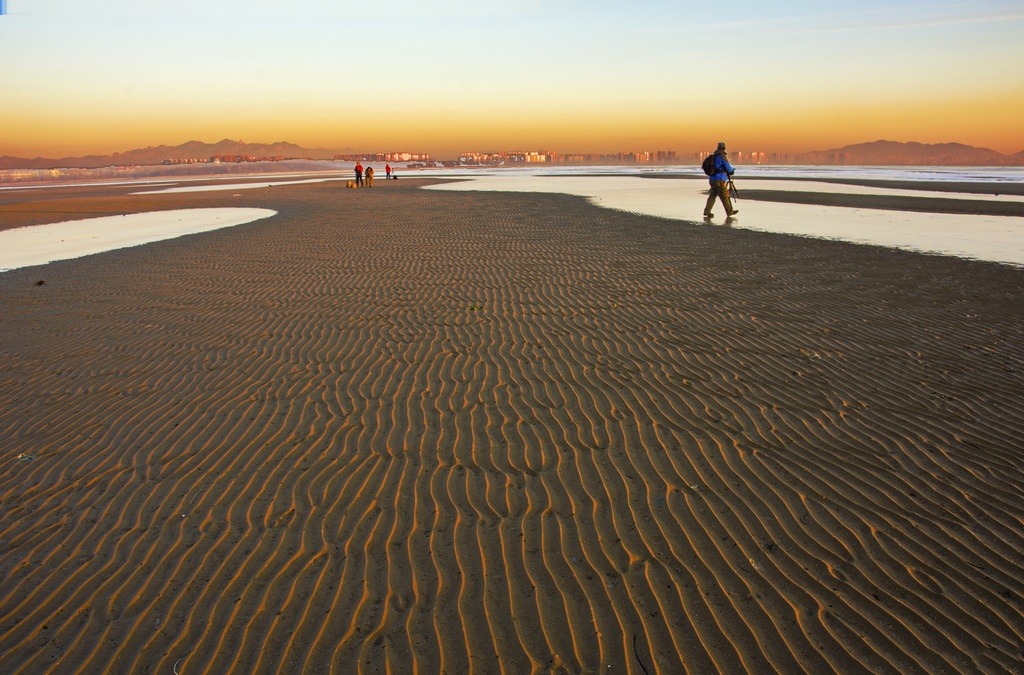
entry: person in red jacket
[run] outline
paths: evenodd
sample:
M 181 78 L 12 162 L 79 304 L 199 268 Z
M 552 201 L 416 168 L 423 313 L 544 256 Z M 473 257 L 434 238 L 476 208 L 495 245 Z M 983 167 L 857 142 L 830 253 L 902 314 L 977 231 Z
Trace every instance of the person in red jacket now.
M 359 187 L 363 186 L 363 168 L 360 162 L 356 162 L 355 171 L 356 187 Z
M 390 180 L 391 178 L 392 168 L 391 168 L 389 163 L 387 163 L 385 168 L 386 174 L 386 180 Z

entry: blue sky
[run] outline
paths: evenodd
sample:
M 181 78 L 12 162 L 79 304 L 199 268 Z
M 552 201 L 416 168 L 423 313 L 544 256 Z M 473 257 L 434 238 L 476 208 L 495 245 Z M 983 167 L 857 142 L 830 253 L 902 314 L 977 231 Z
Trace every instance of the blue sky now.
M 513 147 L 581 151 L 702 147 L 721 135 L 749 149 L 800 151 L 880 139 L 929 142 L 958 141 L 1009 152 L 1024 150 L 1020 121 L 1024 116 L 1024 3 L 999 0 L 972 2 L 753 2 L 743 0 L 715 5 L 693 2 L 525 1 L 461 0 L 366 2 L 231 0 L 128 1 L 9 0 L 0 28 L 0 95 L 9 100 L 0 110 L 0 125 L 14 132 L 0 140 L 0 154 L 113 151 L 144 145 L 233 137 L 256 141 L 288 140 L 309 146 L 424 151 L 440 154 Z

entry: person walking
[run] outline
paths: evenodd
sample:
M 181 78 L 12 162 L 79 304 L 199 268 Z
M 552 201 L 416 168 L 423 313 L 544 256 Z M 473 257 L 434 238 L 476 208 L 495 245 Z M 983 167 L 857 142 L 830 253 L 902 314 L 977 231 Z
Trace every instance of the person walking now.
M 731 177 L 734 173 L 734 169 L 729 162 L 725 143 L 720 141 L 713 157 L 713 166 L 709 175 L 710 190 L 704 211 L 704 217 L 708 218 L 713 217 L 712 211 L 716 198 L 720 199 L 726 211 L 727 216 L 732 216 L 739 212 L 733 208 L 730 196 L 729 184 Z
M 365 171 L 365 182 L 367 187 L 373 187 L 374 169 L 371 167 L 367 167 Z
M 385 168 L 386 174 L 386 180 L 390 180 L 391 178 L 392 168 L 391 168 L 389 163 L 387 163 Z
M 363 168 L 360 162 L 357 161 L 355 168 L 356 187 L 361 187 L 363 184 Z

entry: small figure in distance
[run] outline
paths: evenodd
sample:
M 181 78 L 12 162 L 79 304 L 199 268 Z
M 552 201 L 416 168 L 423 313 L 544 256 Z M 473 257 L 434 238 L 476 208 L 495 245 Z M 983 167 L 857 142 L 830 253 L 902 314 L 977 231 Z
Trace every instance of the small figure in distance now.
M 732 206 L 729 190 L 729 180 L 734 173 L 734 169 L 729 162 L 725 142 L 719 142 L 717 149 L 713 155 L 713 166 L 708 174 L 710 186 L 709 195 L 704 211 L 704 218 L 714 217 L 712 211 L 716 198 L 720 199 L 726 211 L 727 216 L 732 216 L 738 213 Z M 705 161 L 711 161 L 710 157 Z
M 371 167 L 367 167 L 365 173 L 365 181 L 367 187 L 372 187 L 373 183 L 374 169 Z
M 355 168 L 356 187 L 359 187 L 363 185 L 363 168 L 360 162 L 357 161 Z
M 386 174 L 386 180 L 390 180 L 391 178 L 392 168 L 391 168 L 389 163 L 387 163 L 385 168 Z

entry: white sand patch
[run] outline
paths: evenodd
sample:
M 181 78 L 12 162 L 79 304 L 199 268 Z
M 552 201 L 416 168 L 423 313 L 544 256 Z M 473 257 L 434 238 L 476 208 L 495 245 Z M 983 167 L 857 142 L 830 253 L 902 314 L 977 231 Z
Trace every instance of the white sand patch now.
M 58 182 L 41 184 L 21 185 L 17 184 L 4 186 L 0 186 L 0 191 L 31 190 L 62 188 L 105 187 L 115 187 L 125 185 L 145 185 L 149 186 L 176 185 L 176 181 L 163 179 L 158 181 L 138 180 L 114 181 L 90 182 Z
M 94 218 L 18 228 L 0 231 L 0 271 L 45 264 L 52 261 L 70 259 L 107 251 L 238 225 L 276 215 L 275 210 L 255 208 L 203 208 L 151 212 Z
M 737 203 L 739 215 L 725 223 L 723 207 L 716 202 L 714 223 L 757 230 L 833 239 L 1020 265 L 1024 265 L 1024 218 L 1014 217 L 941 214 L 764 202 L 743 199 L 742 181 L 737 180 L 740 198 Z M 586 197 L 599 206 L 631 212 L 682 220 L 700 220 L 707 196 L 707 181 L 657 180 L 626 176 L 604 177 L 521 176 L 486 176 L 435 186 L 429 189 L 536 192 L 572 194 Z M 819 192 L 855 192 L 863 194 L 890 194 L 902 192 L 877 188 L 850 190 L 828 183 L 813 183 Z M 749 181 L 750 188 L 794 189 L 794 185 L 777 186 L 769 181 Z M 949 197 L 949 193 L 935 193 L 935 196 Z M 922 196 L 921 192 L 911 191 L 912 196 Z
M 804 192 L 819 193 L 898 196 L 924 198 L 954 199 L 1002 202 L 1024 202 L 1024 195 L 998 194 L 998 185 L 992 185 L 993 193 L 965 193 L 934 190 L 924 190 L 896 189 L 884 187 L 853 185 L 828 182 L 773 180 L 759 178 L 748 180 L 738 179 L 737 187 L 743 185 L 752 189 L 771 190 L 783 192 Z

